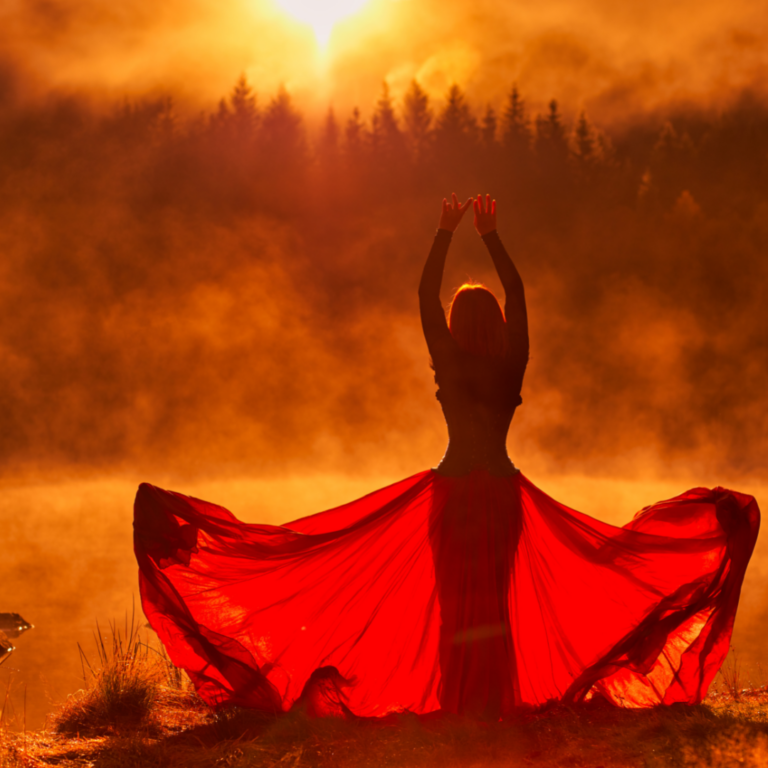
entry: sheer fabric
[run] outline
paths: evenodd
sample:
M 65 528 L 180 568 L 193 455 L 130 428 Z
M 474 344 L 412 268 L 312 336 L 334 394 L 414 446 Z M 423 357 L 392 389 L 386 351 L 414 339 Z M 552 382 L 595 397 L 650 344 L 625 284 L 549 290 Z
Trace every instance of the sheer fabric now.
M 174 663 L 187 671 L 203 699 L 213 706 L 238 705 L 271 711 L 286 711 L 312 694 L 316 713 L 340 711 L 374 718 L 405 709 L 419 714 L 440 710 L 493 719 L 522 706 L 538 706 L 554 701 L 577 702 L 599 694 L 620 707 L 700 702 L 727 653 L 743 577 L 758 532 L 759 512 L 753 497 L 721 489 L 695 489 L 646 509 L 620 529 L 560 505 L 521 474 L 501 478 L 480 469 L 462 477 L 447 477 L 428 470 L 338 508 L 278 526 L 244 524 L 222 507 L 148 485 L 140 486 L 135 503 L 135 543 L 143 609 Z

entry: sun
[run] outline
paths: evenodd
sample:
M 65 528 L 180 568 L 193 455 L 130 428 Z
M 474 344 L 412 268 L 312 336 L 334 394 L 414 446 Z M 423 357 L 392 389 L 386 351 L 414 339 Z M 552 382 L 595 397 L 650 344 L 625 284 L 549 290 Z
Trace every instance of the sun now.
M 311 26 L 319 43 L 324 46 L 328 43 L 333 27 L 339 20 L 356 12 L 366 4 L 369 0 L 276 0 L 278 6 L 296 19 Z

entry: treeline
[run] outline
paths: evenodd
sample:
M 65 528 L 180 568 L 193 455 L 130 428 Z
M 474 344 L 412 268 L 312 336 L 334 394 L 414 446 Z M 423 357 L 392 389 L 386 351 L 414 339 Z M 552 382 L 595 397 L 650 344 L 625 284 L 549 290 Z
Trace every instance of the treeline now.
M 570 123 L 565 120 L 558 102 L 552 98 L 544 114 L 532 114 L 517 87 L 512 86 L 501 110 L 475 108 L 456 84 L 435 104 L 415 80 L 398 103 L 385 84 L 370 116 L 357 109 L 345 117 L 330 109 L 322 125 L 310 128 L 284 88 L 263 103 L 243 76 L 215 111 L 192 118 L 179 116 L 170 97 L 127 103 L 100 119 L 72 99 L 28 110 L 0 109 L 0 168 L 9 173 L 37 163 L 65 162 L 73 173 L 97 170 L 116 153 L 127 163 L 149 205 L 204 203 L 228 212 L 256 208 L 285 213 L 285 194 L 327 199 L 386 200 L 394 194 L 413 196 L 461 189 L 491 189 L 508 197 L 529 216 L 555 212 L 566 216 L 574 204 L 594 200 L 650 210 L 668 210 L 685 191 L 704 210 L 746 206 L 764 191 L 768 162 L 768 107 L 746 93 L 726 111 L 682 109 L 663 118 L 657 115 L 635 120 L 612 134 L 593 125 L 584 111 Z

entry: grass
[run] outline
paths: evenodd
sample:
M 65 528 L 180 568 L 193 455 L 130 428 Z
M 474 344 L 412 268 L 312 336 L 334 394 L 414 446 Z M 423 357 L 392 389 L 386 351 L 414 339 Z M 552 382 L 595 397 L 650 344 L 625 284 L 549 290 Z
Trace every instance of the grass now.
M 115 624 L 110 624 L 111 643 L 98 625 L 95 635 L 97 659 L 93 664 L 78 643 L 78 648 L 86 687 L 70 698 L 51 718 L 52 729 L 61 734 L 97 735 L 106 731 L 138 726 L 147 721 L 156 704 L 161 676 L 159 665 L 150 663 L 150 647 L 141 640 L 134 613 L 129 624 L 126 616 L 124 631 L 120 632 Z
M 683 768 L 768 768 L 768 689 L 742 687 L 739 666 L 732 660 L 721 675 L 720 686 L 700 707 L 676 706 L 638 711 L 624 710 L 598 703 L 573 708 L 563 707 L 497 724 L 482 724 L 457 718 L 420 718 L 405 713 L 377 722 L 311 718 L 299 711 L 275 718 L 239 708 L 216 714 L 201 702 L 182 673 L 163 655 L 141 639 L 133 619 L 121 629 L 111 624 L 108 632 L 96 631 L 96 657 L 92 662 L 81 649 L 85 687 L 51 714 L 47 728 L 35 732 L 13 731 L 0 721 L 0 768 L 25 768 L 97 766 L 101 768 L 426 768 L 573 766 L 616 768 L 676 766 Z

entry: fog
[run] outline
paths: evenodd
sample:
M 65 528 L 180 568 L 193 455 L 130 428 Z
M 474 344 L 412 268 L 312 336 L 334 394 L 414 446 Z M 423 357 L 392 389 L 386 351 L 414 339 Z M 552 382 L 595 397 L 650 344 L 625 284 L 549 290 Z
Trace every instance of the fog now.
M 5 30 L 0 50 L 29 77 L 36 90 L 59 89 L 85 91 L 96 97 L 165 91 L 193 104 L 208 104 L 228 87 L 237 73 L 243 72 L 265 92 L 285 83 L 306 110 L 324 110 L 330 102 L 347 112 L 352 106 L 369 107 L 381 82 L 386 80 L 399 97 L 414 77 L 436 98 L 456 81 L 478 102 L 499 100 L 499 83 L 517 81 L 524 90 L 545 100 L 556 94 L 570 102 L 573 109 L 584 107 L 604 122 L 676 102 L 725 102 L 744 87 L 764 88 L 768 63 L 768 20 L 760 0 L 736 0 L 726 5 L 713 0 L 666 3 L 659 0 L 612 3 L 601 0 L 544 0 L 534 5 L 486 1 L 447 4 L 433 0 L 370 0 L 359 12 L 337 23 L 326 51 L 319 47 L 310 28 L 295 21 L 273 0 L 234 0 L 225 4 L 211 0 L 153 3 L 148 0 L 128 0 L 113 7 L 96 0 L 9 0 L 0 10 L 0 27 Z
M 0 494 L 5 550 L 0 571 L 6 609 L 36 624 L 0 672 L 11 683 L 17 715 L 27 686 L 29 723 L 40 723 L 48 705 L 78 688 L 77 640 L 87 648 L 95 622 L 122 618 L 137 596 L 130 524 L 134 488 L 142 480 L 221 503 L 247 521 L 281 522 L 327 508 L 438 463 L 447 438 L 418 321 L 416 288 L 444 195 L 491 192 L 499 202 L 499 230 L 525 280 L 531 327 L 531 360 L 509 439 L 510 456 L 534 482 L 560 501 L 619 525 L 643 506 L 693 487 L 722 485 L 765 498 L 765 459 L 768 448 L 768 105 L 765 92 L 767 19 L 759 3 L 539 3 L 535 9 L 484 3 L 446 9 L 431 0 L 375 0 L 337 26 L 324 52 L 310 32 L 267 2 L 153 4 L 135 0 L 108 9 L 101 2 L 5 2 L 0 13 L 0 168 Z M 768 610 L 763 581 L 767 563 L 762 537 L 745 586 L 733 644 L 757 671 Z M 501 288 L 469 220 L 463 222 L 451 248 L 442 297 L 470 276 Z
M 714 483 L 719 473 L 759 479 L 764 465 L 768 373 L 766 307 L 768 107 L 747 93 L 726 111 L 676 110 L 663 121 L 649 115 L 618 131 L 582 120 L 582 137 L 554 103 L 546 115 L 510 123 L 508 102 L 499 115 L 484 112 L 456 87 L 449 101 L 433 101 L 414 83 L 408 101 L 381 94 L 373 114 L 339 117 L 322 127 L 305 118 L 284 90 L 258 97 L 243 80 L 217 110 L 197 118 L 184 117 L 165 99 L 137 101 L 100 113 L 74 98 L 51 98 L 31 107 L 7 97 L 0 122 L 0 318 L 1 472 L 9 476 L 159 470 L 189 477 L 317 471 L 406 472 L 437 460 L 445 438 L 419 325 L 415 289 L 444 194 L 493 190 L 500 208 L 500 229 L 527 283 L 533 353 L 511 439 L 512 453 L 545 462 L 550 469 L 629 476 L 697 473 Z M 449 260 L 444 294 L 470 276 L 500 287 L 470 221 L 458 231 Z M 409 127 L 421 115 L 433 128 L 416 134 Z

